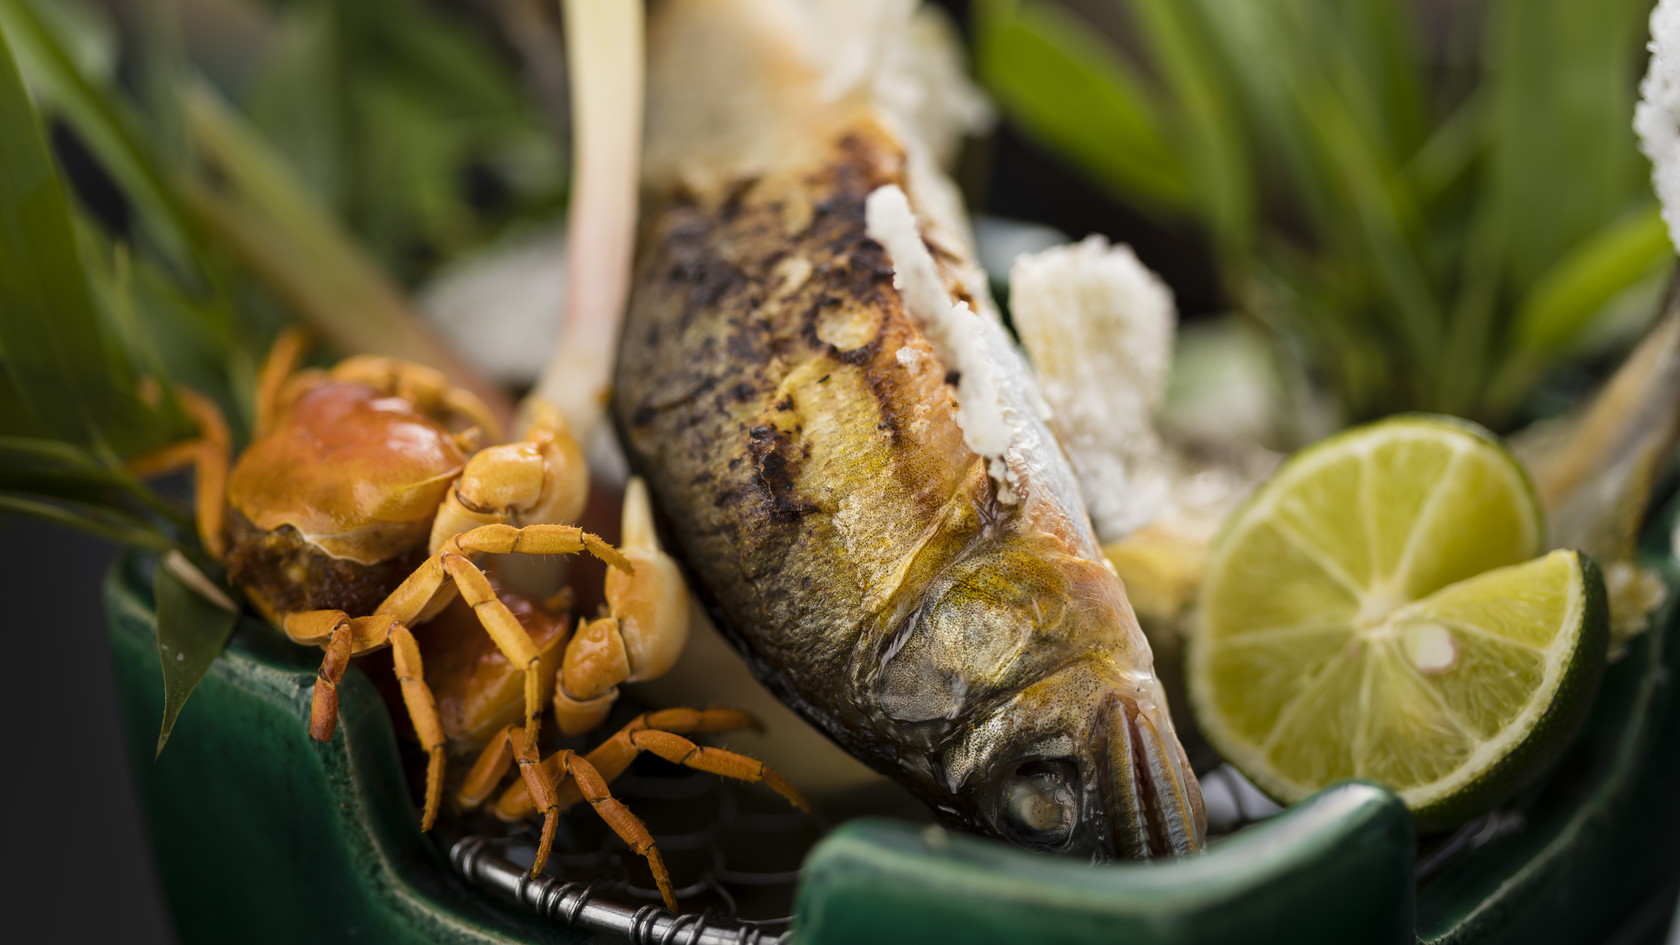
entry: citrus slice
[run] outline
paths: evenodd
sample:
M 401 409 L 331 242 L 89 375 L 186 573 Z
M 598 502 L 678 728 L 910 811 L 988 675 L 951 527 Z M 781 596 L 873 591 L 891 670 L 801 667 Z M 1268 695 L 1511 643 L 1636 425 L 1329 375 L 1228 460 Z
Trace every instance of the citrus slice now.
M 1344 777 L 1387 783 L 1409 804 L 1424 830 L 1452 825 L 1495 805 L 1572 731 L 1602 668 L 1608 636 L 1602 582 L 1589 558 L 1569 550 L 1538 557 L 1543 541 L 1540 509 L 1521 467 L 1490 433 L 1450 418 L 1406 416 L 1350 431 L 1297 455 L 1235 515 L 1211 552 L 1190 647 L 1188 674 L 1192 708 L 1210 743 L 1262 788 L 1286 804 Z

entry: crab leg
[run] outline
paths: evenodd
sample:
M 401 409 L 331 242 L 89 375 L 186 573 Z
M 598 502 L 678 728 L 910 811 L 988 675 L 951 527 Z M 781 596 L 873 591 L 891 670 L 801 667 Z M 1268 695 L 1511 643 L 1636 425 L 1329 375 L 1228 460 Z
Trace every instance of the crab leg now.
M 209 399 L 190 389 L 180 388 L 179 395 L 181 402 L 198 427 L 199 433 L 196 439 L 174 444 L 134 458 L 127 466 L 137 476 L 153 476 L 192 466 L 195 478 L 195 510 L 201 542 L 208 553 L 219 559 L 225 551 L 224 521 L 231 446 L 228 428 L 219 408 Z
M 325 651 L 312 696 L 310 735 L 318 741 L 329 741 L 335 730 L 338 711 L 337 688 L 352 657 L 388 645 L 392 647 L 395 673 L 400 683 L 403 699 L 416 733 L 428 756 L 427 779 L 421 829 L 430 830 L 440 806 L 444 760 L 444 732 L 435 697 L 424 680 L 423 665 L 417 642 L 405 624 L 389 614 L 351 619 L 344 611 L 320 610 L 288 614 L 281 622 L 283 631 L 296 642 L 308 645 L 323 645 Z
M 456 592 L 471 606 L 488 635 L 513 665 L 525 667 L 526 738 L 534 743 L 540 719 L 539 649 L 470 557 L 481 553 L 555 555 L 589 552 L 614 567 L 631 571 L 630 563 L 606 542 L 574 526 L 546 525 L 515 526 L 487 524 L 451 539 L 441 551 L 429 558 L 376 608 L 376 614 L 395 616 L 402 624 L 412 624 L 431 616 L 447 604 Z
M 517 743 L 514 738 L 515 726 L 507 725 L 497 732 L 470 770 L 457 795 L 457 801 L 463 808 L 472 809 L 481 805 L 495 787 L 511 761 L 517 761 L 523 782 L 530 797 L 539 799 L 535 806 L 544 812 L 544 820 L 540 839 L 529 875 L 534 877 L 540 874 L 550 854 L 557 826 L 560 806 L 553 775 L 539 758 L 535 746 L 522 737 Z
M 646 859 L 667 908 L 674 913 L 678 909 L 669 874 L 653 839 L 642 820 L 611 794 L 607 782 L 587 759 L 570 750 L 562 750 L 549 760 L 571 777 L 568 789 L 575 787 L 576 793 L 590 804 L 598 816 L 636 853 Z M 558 800 L 548 802 L 558 807 Z
M 590 753 L 589 758 L 604 768 L 623 770 L 642 752 L 649 752 L 675 764 L 743 782 L 762 783 L 779 794 L 798 810 L 806 811 L 810 809 L 807 801 L 784 777 L 760 761 L 728 750 L 701 746 L 675 733 L 650 728 L 632 732 L 622 732 Z M 572 786 L 568 784 L 561 801 L 571 800 Z
M 758 728 L 755 718 L 736 709 L 718 708 L 705 710 L 673 709 L 639 715 L 586 756 L 593 769 L 609 781 L 621 775 L 640 752 L 648 751 L 676 764 L 734 779 L 765 784 L 801 810 L 809 810 L 806 800 L 782 775 L 757 760 L 729 751 L 698 746 L 680 735 Z M 535 807 L 523 783 L 510 784 L 494 807 L 498 817 L 512 821 L 526 815 Z M 562 753 L 558 753 L 543 762 L 552 777 L 561 782 L 560 805 L 563 810 L 584 797 L 579 787 L 561 780 Z
M 552 698 L 556 719 L 564 733 L 577 734 L 594 729 L 606 718 L 622 684 L 654 678 L 668 671 L 679 656 L 688 634 L 690 605 L 687 587 L 674 561 L 659 548 L 646 487 L 641 478 L 633 478 L 625 491 L 620 552 L 634 565 L 633 569 L 609 571 L 604 587 L 609 616 L 582 624 L 567 647 Z
M 282 392 L 293 375 L 307 348 L 307 336 L 301 329 L 289 328 L 282 331 L 274 342 L 259 374 L 255 406 L 254 437 L 261 437 L 271 430 L 281 408 Z
M 332 379 L 363 382 L 377 390 L 386 391 L 412 403 L 427 413 L 451 412 L 477 426 L 494 442 L 502 439 L 502 427 L 496 417 L 479 397 L 467 390 L 451 383 L 446 375 L 434 369 L 389 357 L 358 355 L 346 359 L 329 372 Z
M 403 700 L 415 729 L 416 734 L 428 756 L 426 787 L 421 830 L 429 830 L 435 821 L 442 793 L 444 757 L 444 731 L 434 695 L 424 680 L 423 667 L 418 645 L 410 630 L 401 623 L 395 623 L 391 637 L 395 674 L 400 683 Z

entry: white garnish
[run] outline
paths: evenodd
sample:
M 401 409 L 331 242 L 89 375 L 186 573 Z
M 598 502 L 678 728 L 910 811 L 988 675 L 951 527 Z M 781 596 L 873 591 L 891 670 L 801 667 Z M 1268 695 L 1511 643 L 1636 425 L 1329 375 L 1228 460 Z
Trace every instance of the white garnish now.
M 1651 41 L 1648 47 L 1651 53 L 1648 70 L 1640 86 L 1641 99 L 1636 107 L 1633 124 L 1642 150 L 1653 164 L 1652 178 L 1673 245 L 1680 249 L 1680 0 L 1660 0 L 1650 16 Z

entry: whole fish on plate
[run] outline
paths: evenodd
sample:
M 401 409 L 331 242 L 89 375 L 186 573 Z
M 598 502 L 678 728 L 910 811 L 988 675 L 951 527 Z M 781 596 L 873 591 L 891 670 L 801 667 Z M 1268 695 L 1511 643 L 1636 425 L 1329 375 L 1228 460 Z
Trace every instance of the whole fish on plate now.
M 763 681 L 848 751 L 907 786 L 951 824 L 1018 843 L 1101 859 L 1187 853 L 1202 846 L 1205 825 L 1199 786 L 1176 739 L 1146 643 L 1119 580 L 1107 565 L 1031 374 L 1000 323 L 970 248 L 954 188 L 938 167 L 962 121 L 942 121 L 935 90 L 939 46 L 913 41 L 933 29 L 904 3 L 801 4 L 783 0 L 669 0 L 652 8 L 642 222 L 635 276 L 614 383 L 613 415 L 632 465 L 646 478 L 700 596 Z

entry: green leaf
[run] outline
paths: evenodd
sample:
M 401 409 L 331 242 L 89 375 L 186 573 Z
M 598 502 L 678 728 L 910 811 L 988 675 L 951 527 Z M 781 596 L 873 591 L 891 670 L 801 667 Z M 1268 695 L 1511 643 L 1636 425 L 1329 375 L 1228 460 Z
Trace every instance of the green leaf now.
M 185 558 L 175 555 L 165 559 L 155 573 L 154 588 L 157 610 L 158 648 L 164 683 L 164 705 L 156 752 L 161 754 L 185 702 L 222 650 L 239 618 L 237 613 L 225 609 L 188 585 L 181 575 L 181 567 L 192 568 Z
M 1495 0 L 1487 10 L 1484 60 L 1492 102 L 1492 140 L 1480 210 L 1486 239 L 1497 241 L 1504 249 L 1498 262 L 1514 286 L 1532 285 L 1550 265 L 1583 238 L 1621 215 L 1632 201 L 1648 196 L 1647 167 L 1637 152 L 1631 122 L 1637 78 L 1645 62 L 1644 42 L 1651 0 Z
M 114 353 L 90 294 L 66 196 L 42 133 L 42 127 L 10 51 L 9 35 L 0 29 L 0 142 L 0 275 L 0 356 L 24 406 L 55 436 L 88 447 L 137 442 L 148 415 L 134 395 L 137 379 Z
M 1658 207 L 1653 205 L 1610 224 L 1579 245 L 1552 266 L 1525 296 L 1517 311 L 1513 333 L 1516 344 L 1524 350 L 1549 353 L 1569 344 L 1604 306 L 1635 282 L 1673 261 L 1674 252 Z
M 71 504 L 48 502 L 29 497 L 0 492 L 0 514 L 14 514 L 34 518 L 57 525 L 87 532 L 121 544 L 159 551 L 171 550 L 175 544 L 147 522 L 114 513 L 103 507 L 82 507 Z
M 1252 252 L 1257 211 L 1257 184 L 1254 180 L 1254 161 L 1236 115 L 1237 102 L 1196 9 L 1180 0 L 1128 0 L 1150 45 L 1154 62 L 1173 98 L 1171 139 L 1190 176 L 1202 214 L 1230 264 L 1237 265 Z
M 1064 155 L 1093 178 L 1123 198 L 1162 212 L 1181 213 L 1193 206 L 1194 196 L 1189 178 L 1169 148 L 1156 102 L 1133 68 L 1091 36 L 1091 31 L 1052 7 L 1013 0 L 985 0 L 976 6 L 975 51 L 977 72 L 1002 107 L 1028 133 Z
M 191 220 L 169 176 L 149 149 L 127 104 L 115 90 L 112 77 L 89 73 L 89 57 L 76 55 L 76 35 L 67 33 L 61 17 L 42 16 L 35 5 L 25 0 L 0 0 L 0 26 L 43 109 L 62 117 L 88 147 L 134 205 L 140 230 L 154 240 L 172 267 L 184 274 L 198 271 Z

